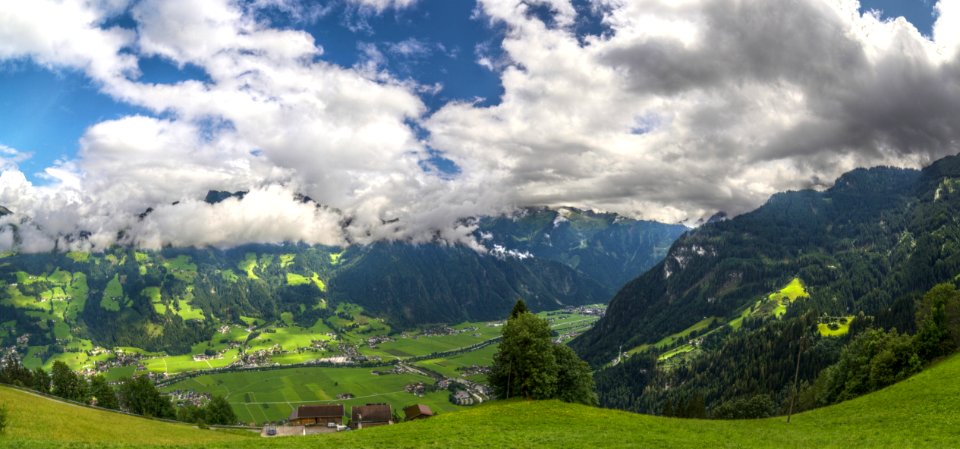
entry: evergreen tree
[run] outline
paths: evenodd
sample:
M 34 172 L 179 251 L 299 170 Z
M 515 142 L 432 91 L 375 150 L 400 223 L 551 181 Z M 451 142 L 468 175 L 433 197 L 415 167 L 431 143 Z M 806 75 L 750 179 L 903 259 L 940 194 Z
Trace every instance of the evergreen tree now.
M 214 396 L 206 406 L 204 414 L 205 420 L 208 424 L 224 425 L 228 425 L 237 423 L 237 418 L 232 408 L 223 396 Z
M 683 417 L 688 418 L 696 418 L 701 419 L 706 418 L 706 414 L 705 401 L 703 395 L 699 393 L 695 393 L 691 398 L 689 398 L 683 410 Z
M 51 389 L 51 378 L 49 374 L 40 367 L 37 367 L 33 372 L 33 383 L 32 387 L 33 389 L 42 393 L 50 393 Z
M 96 399 L 96 406 L 109 409 L 118 409 L 119 406 L 116 394 L 112 387 L 107 382 L 105 378 L 101 375 L 96 375 L 90 381 L 90 392 L 91 400 Z
M 918 354 L 928 360 L 937 357 L 950 354 L 960 346 L 960 294 L 952 283 L 943 283 L 935 286 L 924 295 L 917 309 L 916 320 L 918 331 L 916 337 Z
M 547 321 L 527 311 L 522 301 L 518 301 L 502 332 L 502 339 L 496 354 L 489 378 L 495 392 L 500 398 L 520 397 L 531 399 L 560 399 L 565 401 L 596 405 L 597 401 L 593 380 L 588 366 L 567 347 L 553 344 L 551 331 Z
M 673 401 L 669 399 L 668 398 L 662 412 L 662 416 L 667 417 L 673 417 L 675 414 L 673 405 Z
M 512 309 L 510 314 L 510 318 L 515 318 L 521 314 L 529 311 L 525 303 L 522 299 L 518 299 Z
M 22 364 L 20 359 L 15 355 L 11 355 L 6 358 L 6 362 L 0 371 L 0 382 L 23 387 L 31 387 L 33 384 L 33 376 L 29 369 L 25 368 Z
M 593 406 L 599 405 L 593 378 L 588 364 L 578 357 L 572 349 L 564 345 L 554 345 L 553 348 L 558 368 L 557 391 L 557 398 L 565 402 L 578 403 Z
M 196 423 L 204 419 L 205 410 L 202 408 L 192 404 L 188 404 L 177 407 L 176 418 L 179 421 L 191 423 Z
M 78 402 L 87 402 L 88 396 L 88 390 L 86 380 L 72 371 L 66 364 L 60 361 L 57 361 L 53 363 L 51 378 L 51 393 L 62 398 Z
M 176 412 L 170 400 L 159 392 L 151 381 L 145 376 L 139 376 L 132 379 L 126 378 L 122 380 L 118 392 L 120 405 L 129 412 L 146 416 L 172 419 L 176 419 Z
M 546 321 L 528 312 L 523 312 L 510 319 L 503 327 L 502 338 L 491 369 L 490 380 L 497 395 L 502 398 L 519 397 L 530 399 L 544 399 L 552 397 L 556 393 L 557 367 L 555 356 L 552 350 L 551 331 Z

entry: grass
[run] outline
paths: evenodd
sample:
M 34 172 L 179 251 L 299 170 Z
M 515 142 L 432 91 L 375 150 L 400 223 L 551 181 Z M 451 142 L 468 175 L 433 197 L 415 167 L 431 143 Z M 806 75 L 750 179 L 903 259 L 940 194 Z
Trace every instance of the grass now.
M 171 271 L 174 276 L 188 283 L 192 283 L 197 275 L 197 266 L 191 261 L 191 257 L 186 255 L 181 255 L 173 259 L 168 259 L 163 262 L 163 266 L 167 269 Z
M 118 278 L 118 274 L 114 276 L 108 283 L 104 291 L 100 304 L 103 309 L 114 312 L 118 312 L 123 305 L 123 293 L 122 286 Z
M 287 284 L 293 286 L 300 285 L 304 285 L 312 283 L 316 285 L 321 292 L 326 292 L 327 288 L 324 282 L 322 281 L 317 273 L 313 273 L 310 278 L 299 274 L 288 272 L 286 275 Z
M 268 349 L 276 345 L 280 345 L 284 350 L 293 351 L 299 348 L 306 348 L 311 346 L 313 340 L 322 340 L 326 341 L 332 338 L 327 334 L 333 331 L 323 323 L 323 321 L 318 319 L 313 326 L 306 328 L 295 326 L 280 327 L 272 325 L 262 330 L 258 336 L 247 343 L 247 351 L 254 351 L 264 349 Z M 313 358 L 321 358 L 327 355 L 318 355 Z M 292 321 L 292 314 L 290 318 Z
M 488 366 L 492 364 L 493 357 L 498 348 L 498 344 L 492 344 L 478 350 L 443 358 L 425 360 L 414 363 L 414 365 L 425 368 L 451 378 L 460 377 L 462 373 L 457 368 L 473 366 Z
M 163 423 L 71 406 L 40 398 L 7 388 L 0 388 L 0 399 L 11 412 L 10 424 L 0 446 L 42 448 L 63 447 L 71 443 L 84 447 L 140 447 L 163 444 L 183 447 L 238 448 L 310 448 L 319 447 L 368 448 L 385 447 L 436 448 L 542 447 L 677 448 L 816 448 L 820 449 L 879 448 L 943 448 L 960 446 L 960 381 L 960 356 L 954 356 L 903 382 L 875 393 L 833 406 L 795 415 L 790 425 L 781 417 L 760 420 L 712 421 L 656 417 L 547 401 L 537 402 L 517 401 L 493 402 L 455 413 L 441 413 L 433 419 L 338 434 L 269 439 L 252 438 L 242 435 L 192 429 L 186 426 Z
M 296 286 L 297 285 L 305 285 L 311 283 L 310 279 L 302 275 L 288 272 L 286 275 L 286 280 L 288 285 Z
M 239 351 L 236 349 L 225 351 L 223 358 L 208 360 L 194 361 L 192 355 L 184 355 L 160 357 L 145 359 L 143 363 L 147 370 L 153 372 L 174 374 L 200 370 L 206 370 L 225 367 L 237 360 Z
M 88 261 L 90 257 L 90 253 L 86 252 L 69 252 L 65 255 L 72 260 L 79 263 L 83 263 Z
M 835 320 L 831 320 L 830 322 L 818 324 L 818 331 L 821 336 L 828 337 L 839 337 L 848 334 L 850 326 L 855 317 L 856 316 L 848 316 Z
M 627 354 L 633 354 L 654 348 L 659 349 L 670 346 L 681 340 L 685 339 L 693 333 L 696 332 L 701 331 L 708 328 L 721 319 L 714 317 L 708 317 L 680 332 L 668 336 L 653 344 L 644 344 L 627 351 Z
M 349 406 L 377 402 L 387 402 L 396 408 L 418 403 L 423 403 L 438 411 L 450 411 L 463 408 L 449 403 L 446 391 L 430 393 L 421 399 L 404 391 L 405 385 L 418 382 L 432 383 L 431 379 L 420 375 L 406 374 L 372 375 L 373 370 L 387 370 L 391 368 L 320 368 L 314 367 L 263 371 L 247 371 L 199 376 L 168 386 L 165 390 L 187 389 L 226 396 L 241 421 L 261 423 L 280 420 L 287 417 L 296 405 L 312 403 L 343 403 L 349 410 Z M 336 400 L 336 394 L 349 392 L 357 397 L 351 400 Z
M 242 271 L 246 273 L 249 279 L 259 279 L 259 276 L 256 275 L 254 271 L 257 267 L 257 255 L 254 253 L 246 253 L 244 260 L 239 263 L 238 267 Z
M 772 315 L 778 318 L 785 314 L 787 310 L 787 306 L 800 298 L 806 298 L 810 296 L 799 278 L 794 278 L 789 284 L 779 291 L 769 295 L 767 299 L 776 305 L 772 313 Z
M 108 445 L 113 447 L 167 444 L 196 444 L 200 446 L 220 442 L 258 441 L 251 437 L 246 438 L 236 433 L 227 433 L 216 431 L 202 431 L 187 425 L 166 423 L 68 404 L 7 387 L 0 387 L 0 403 L 8 405 L 8 425 L 4 434 L 0 438 L 0 447 L 64 447 L 68 443 L 85 443 L 93 447 Z
M 664 353 L 659 356 L 657 360 L 665 361 L 674 357 L 678 355 L 684 354 L 695 350 L 696 348 L 689 344 L 685 344 Z

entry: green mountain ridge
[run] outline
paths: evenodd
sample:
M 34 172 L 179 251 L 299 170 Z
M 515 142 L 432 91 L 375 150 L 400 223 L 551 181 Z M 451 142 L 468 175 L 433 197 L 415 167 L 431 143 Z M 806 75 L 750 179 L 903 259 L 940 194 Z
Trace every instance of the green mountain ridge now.
M 116 247 L 100 253 L 1 254 L 0 266 L 0 347 L 17 347 L 27 363 L 94 351 L 95 347 L 130 347 L 176 354 L 189 353 L 195 344 L 212 339 L 221 325 L 280 322 L 307 328 L 335 317 L 338 305 L 360 305 L 366 315 L 382 319 L 397 331 L 423 325 L 500 319 L 520 297 L 536 310 L 552 310 L 568 306 L 605 302 L 617 285 L 605 284 L 552 253 L 523 258 L 492 252 L 484 254 L 462 246 L 395 242 L 338 248 L 295 244 L 246 246 L 230 249 L 168 248 L 158 252 Z M 630 235 L 620 240 L 642 242 L 646 248 L 666 248 L 679 233 L 677 226 L 608 217 L 576 226 L 581 234 Z M 606 253 L 633 254 L 635 275 L 663 255 L 651 250 L 638 257 L 636 248 L 603 248 Z M 209 201 L 220 201 L 238 194 L 211 191 Z M 480 231 L 503 236 L 504 230 L 486 231 Z M 582 245 L 581 251 L 591 251 L 592 244 Z
M 869 326 L 913 332 L 916 300 L 936 283 L 954 281 L 960 272 L 960 183 L 960 156 L 943 158 L 921 171 L 883 167 L 855 170 L 840 177 L 832 188 L 822 192 L 810 190 L 778 193 L 759 209 L 728 220 L 706 224 L 676 240 L 663 261 L 627 285 L 612 299 L 607 314 L 595 327 L 570 343 L 579 354 L 599 368 L 617 358 L 619 348 L 653 348 L 667 336 L 679 334 L 713 316 L 710 325 L 656 348 L 654 354 L 599 372 L 601 402 L 608 406 L 659 413 L 666 401 L 681 401 L 693 394 L 703 394 L 708 406 L 736 398 L 768 393 L 780 404 L 788 399 L 801 335 L 814 335 L 801 352 L 805 361 L 800 372 L 801 381 L 810 381 L 825 367 L 835 362 L 846 340 L 845 333 L 822 334 L 820 326 L 840 328 L 840 319 L 852 335 Z M 795 279 L 809 296 L 784 302 L 776 313 L 752 313 L 762 300 L 783 289 Z M 663 355 L 682 356 L 667 363 Z M 665 352 L 684 347 L 682 354 Z

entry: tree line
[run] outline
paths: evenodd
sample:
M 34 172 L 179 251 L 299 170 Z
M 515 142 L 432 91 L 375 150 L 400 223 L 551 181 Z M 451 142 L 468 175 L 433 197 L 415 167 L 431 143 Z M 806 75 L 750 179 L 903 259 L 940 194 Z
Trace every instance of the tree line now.
M 50 373 L 39 367 L 31 370 L 23 366 L 17 355 L 8 355 L 0 369 L 0 383 L 31 389 L 40 393 L 47 394 L 78 403 L 154 418 L 168 419 L 200 424 L 231 425 L 237 423 L 237 418 L 229 403 L 221 396 L 213 396 L 203 407 L 190 404 L 176 407 L 169 396 L 163 395 L 146 375 L 123 378 L 114 385 L 108 382 L 103 375 L 96 375 L 88 378 L 73 371 L 63 362 L 57 361 L 53 364 Z

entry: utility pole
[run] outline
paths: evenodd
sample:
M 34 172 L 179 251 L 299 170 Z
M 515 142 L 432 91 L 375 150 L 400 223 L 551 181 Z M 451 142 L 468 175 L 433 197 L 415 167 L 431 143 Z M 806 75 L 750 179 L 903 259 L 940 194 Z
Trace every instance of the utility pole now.
M 791 397 L 790 406 L 788 412 L 787 421 L 788 425 L 791 421 L 791 418 L 797 394 L 799 372 L 800 368 L 800 359 L 802 352 L 805 335 L 806 334 L 802 334 L 798 345 L 798 349 L 797 360 L 794 383 L 793 388 L 793 393 Z

